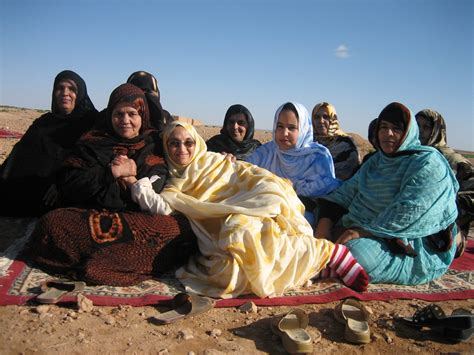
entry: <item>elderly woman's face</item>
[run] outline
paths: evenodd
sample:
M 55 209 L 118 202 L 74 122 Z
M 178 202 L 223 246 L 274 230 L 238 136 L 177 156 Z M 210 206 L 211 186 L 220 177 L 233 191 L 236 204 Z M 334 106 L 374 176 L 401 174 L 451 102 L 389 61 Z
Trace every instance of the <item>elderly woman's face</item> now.
M 169 137 L 167 143 L 168 152 L 170 159 L 177 164 L 182 166 L 186 166 L 190 163 L 194 153 L 196 145 L 196 143 L 188 131 L 184 128 L 178 125 L 172 132 Z
M 419 129 L 419 138 L 422 145 L 427 145 L 433 130 L 433 125 L 431 121 L 421 116 L 420 116 L 416 118 L 416 119 Z
M 317 136 L 325 136 L 329 134 L 330 119 L 329 112 L 326 107 L 321 107 L 315 114 L 312 119 L 313 129 Z
M 396 152 L 401 144 L 404 131 L 401 128 L 388 121 L 382 120 L 380 123 L 378 131 L 378 138 L 380 146 L 383 152 L 390 155 L 396 153 Z
M 136 138 L 139 134 L 140 129 L 142 125 L 142 119 L 139 113 L 130 103 L 126 102 L 119 102 L 114 108 L 112 114 L 112 126 L 117 135 L 123 138 L 128 139 Z
M 246 117 L 243 113 L 236 113 L 238 114 L 231 115 L 228 119 L 226 123 L 226 129 L 230 137 L 236 142 L 242 142 L 247 132 L 248 124 Z
M 78 88 L 74 81 L 66 79 L 60 81 L 56 86 L 54 90 L 54 97 L 56 104 L 58 110 L 60 114 L 68 115 L 74 110 L 76 103 L 77 94 Z

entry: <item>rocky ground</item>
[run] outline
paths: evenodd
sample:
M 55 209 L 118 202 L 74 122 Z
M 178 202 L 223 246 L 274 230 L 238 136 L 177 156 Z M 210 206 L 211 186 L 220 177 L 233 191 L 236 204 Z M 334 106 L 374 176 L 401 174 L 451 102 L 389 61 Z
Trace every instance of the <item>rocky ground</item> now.
M 7 354 L 94 354 L 98 353 L 105 354 L 127 353 L 132 354 L 210 354 L 233 353 L 246 354 L 285 353 L 279 338 L 271 333 L 270 320 L 277 314 L 288 311 L 291 307 L 258 307 L 245 311 L 238 308 L 223 308 L 213 309 L 205 314 L 168 325 L 156 325 L 152 318 L 165 309 L 154 306 L 138 307 L 125 306 L 113 307 L 97 307 L 86 302 L 57 306 L 53 305 L 11 306 L 0 307 L 0 354 Z M 335 321 L 332 314 L 337 302 L 300 306 L 310 317 L 308 332 L 312 335 L 315 353 L 376 354 L 409 353 L 432 354 L 474 353 L 474 338 L 468 342 L 455 344 L 448 342 L 438 333 L 427 329 L 413 330 L 393 320 L 400 315 L 408 316 L 429 302 L 416 300 L 364 301 L 371 314 L 370 325 L 373 340 L 367 345 L 351 345 L 344 340 L 344 327 Z M 33 110 L 0 107 L 0 127 L 23 132 L 41 112 Z M 0 217 L 0 251 L 4 251 L 24 228 L 26 220 Z M 456 308 L 473 309 L 473 300 L 437 302 L 449 314 Z M 4 160 L 17 140 L 13 139 L 0 139 L 0 163 Z M 201 126 L 197 129 L 206 138 L 218 132 L 218 127 Z M 265 141 L 271 138 L 270 132 L 258 131 L 255 138 Z M 356 142 L 364 145 L 364 140 L 356 136 Z

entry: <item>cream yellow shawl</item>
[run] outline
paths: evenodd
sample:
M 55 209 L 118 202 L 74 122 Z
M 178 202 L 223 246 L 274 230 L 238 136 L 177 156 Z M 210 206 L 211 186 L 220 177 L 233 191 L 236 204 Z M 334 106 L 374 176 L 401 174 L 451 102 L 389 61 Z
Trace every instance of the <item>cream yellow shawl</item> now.
M 335 245 L 329 241 L 314 238 L 311 227 L 303 216 L 304 209 L 289 181 L 278 177 L 266 170 L 242 161 L 230 162 L 218 153 L 207 152 L 205 143 L 192 126 L 181 122 L 174 122 L 165 129 L 163 140 L 171 177 L 161 194 L 171 207 L 187 216 L 198 239 L 200 254 L 190 259 L 187 265 L 179 269 L 176 274 L 188 291 L 215 297 L 228 298 L 251 293 L 261 297 L 282 295 L 285 291 L 301 285 L 326 266 Z M 167 147 L 168 139 L 175 126 L 183 126 L 196 142 L 196 148 L 190 164 L 184 167 L 176 164 L 169 158 Z

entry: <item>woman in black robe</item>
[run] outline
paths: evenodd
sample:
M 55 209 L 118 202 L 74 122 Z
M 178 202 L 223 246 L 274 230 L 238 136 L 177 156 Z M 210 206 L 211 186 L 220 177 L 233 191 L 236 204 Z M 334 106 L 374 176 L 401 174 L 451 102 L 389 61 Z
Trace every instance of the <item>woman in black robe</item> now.
M 222 153 L 232 153 L 238 160 L 243 160 L 257 149 L 261 144 L 258 140 L 253 139 L 254 133 L 254 120 L 249 110 L 245 106 L 238 104 L 230 106 L 226 113 L 220 134 L 212 137 L 206 143 L 208 151 Z
M 163 109 L 160 100 L 160 92 L 158 86 L 158 82 L 155 76 L 145 71 L 136 71 L 129 76 L 127 83 L 133 84 L 143 90 L 145 94 L 149 108 L 151 125 L 158 130 L 162 131 L 166 123 L 172 121 L 172 117 L 169 112 Z
M 75 151 L 66 160 L 60 174 L 59 189 L 68 206 L 77 206 L 50 211 L 39 220 L 23 258 L 50 272 L 66 274 L 93 284 L 124 286 L 132 285 L 151 278 L 161 271 L 168 270 L 186 261 L 189 255 L 195 251 L 196 239 L 186 218 L 181 215 L 161 216 L 141 212 L 139 206 L 132 199 L 125 180 L 134 174 L 138 177 L 152 177 L 154 190 L 159 194 L 164 184 L 168 171 L 163 155 L 163 146 L 157 130 L 151 126 L 147 102 L 144 91 L 129 83 L 118 86 L 111 94 L 106 112 L 106 128 L 90 130 L 78 140 Z M 121 157 L 126 157 L 132 162 L 133 173 L 113 162 Z
M 10 154 L 0 168 L 0 195 L 2 199 L 0 206 L 0 216 L 39 216 L 57 205 L 56 173 L 61 166 L 64 159 L 72 148 L 75 142 L 83 133 L 91 128 L 94 122 L 96 110 L 87 93 L 86 85 L 83 79 L 73 71 L 66 70 L 61 72 L 56 76 L 53 87 L 51 111 L 36 119 L 20 140 L 13 148 Z

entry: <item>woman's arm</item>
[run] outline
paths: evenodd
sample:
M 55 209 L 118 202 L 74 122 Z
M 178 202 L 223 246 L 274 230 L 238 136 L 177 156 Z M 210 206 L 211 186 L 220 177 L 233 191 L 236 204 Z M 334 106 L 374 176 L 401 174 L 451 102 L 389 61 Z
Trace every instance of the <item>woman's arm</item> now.
M 131 195 L 133 201 L 139 204 L 141 210 L 149 212 L 155 214 L 168 215 L 172 213 L 172 210 L 168 203 L 161 197 L 161 195 L 155 192 L 152 185 L 154 177 L 150 178 L 146 177 L 136 181 L 130 185 Z M 128 180 L 133 182 L 133 179 Z

